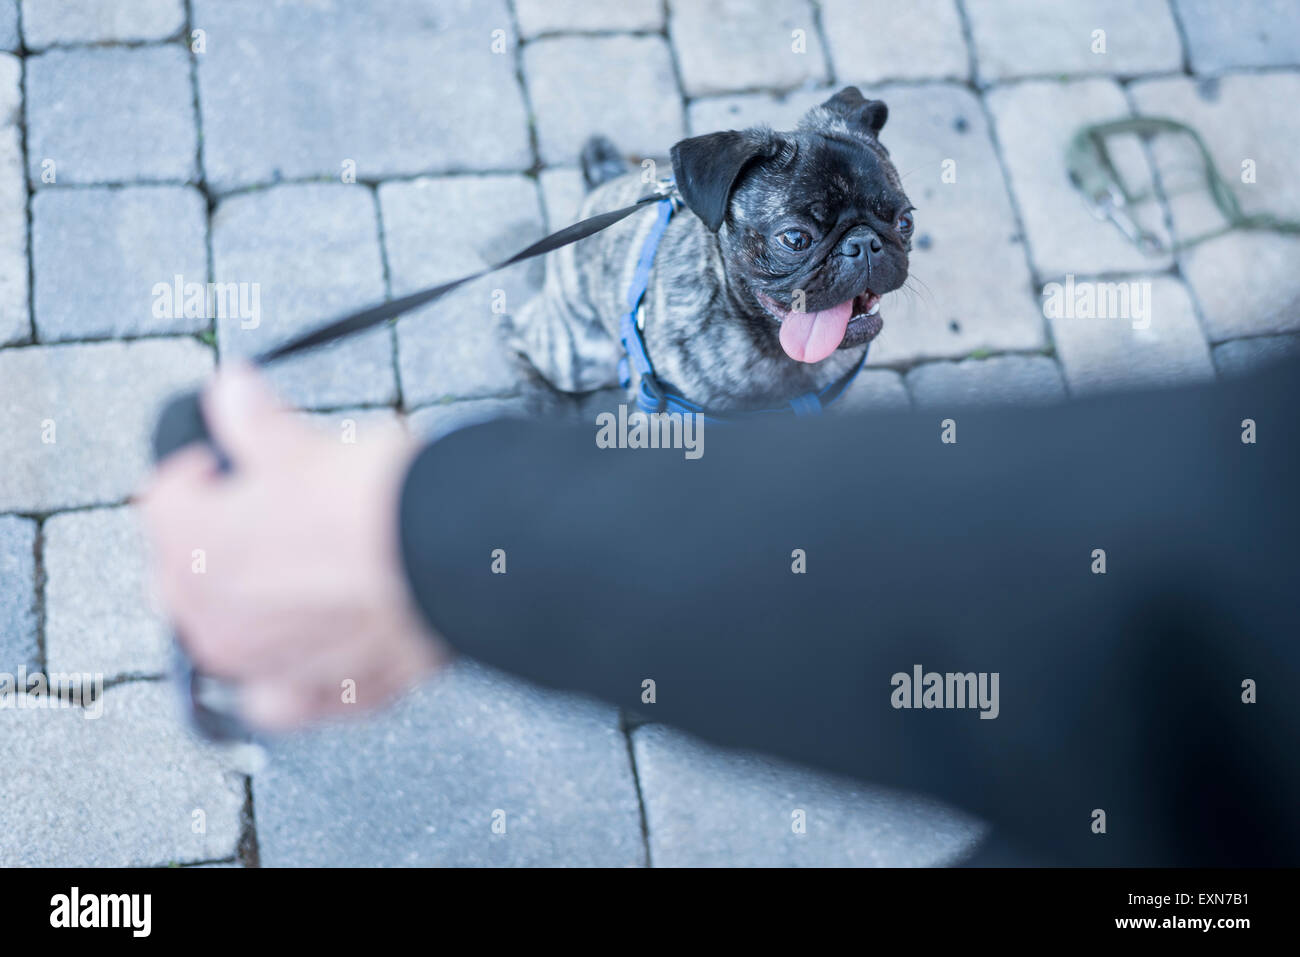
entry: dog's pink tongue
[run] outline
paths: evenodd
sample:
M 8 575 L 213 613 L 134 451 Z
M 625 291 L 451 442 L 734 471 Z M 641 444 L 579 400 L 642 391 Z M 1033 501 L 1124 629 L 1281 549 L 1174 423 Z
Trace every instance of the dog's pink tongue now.
M 794 360 L 810 363 L 822 361 L 838 348 L 844 337 L 852 313 L 853 299 L 826 310 L 815 312 L 790 312 L 781 323 L 779 338 L 784 351 Z

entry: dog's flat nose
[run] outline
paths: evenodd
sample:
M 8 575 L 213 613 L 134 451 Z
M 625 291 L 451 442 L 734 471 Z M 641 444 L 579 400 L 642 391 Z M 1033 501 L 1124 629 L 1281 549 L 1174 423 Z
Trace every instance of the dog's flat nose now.
M 883 246 L 879 238 L 874 231 L 864 227 L 851 231 L 842 242 L 840 249 L 841 254 L 851 258 L 859 258 L 876 256 L 883 251 Z

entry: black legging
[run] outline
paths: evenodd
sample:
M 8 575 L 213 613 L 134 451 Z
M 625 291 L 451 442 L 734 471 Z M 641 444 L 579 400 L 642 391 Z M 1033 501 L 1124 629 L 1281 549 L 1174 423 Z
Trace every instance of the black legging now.
M 1170 864 L 1300 864 L 1299 698 L 1300 369 L 1291 365 L 1248 381 L 1073 402 L 1054 407 L 772 420 L 705 430 L 704 456 L 689 462 L 679 450 L 598 450 L 595 424 L 497 423 L 462 431 L 424 450 L 407 479 L 401 517 L 407 569 L 420 603 L 438 630 L 464 654 L 548 686 L 586 692 L 722 744 L 755 748 L 828 770 L 937 796 L 993 822 L 996 832 L 1043 863 Z M 923 671 L 999 673 L 999 715 L 990 721 L 973 710 L 894 708 L 891 675 Z M 945 417 L 956 420 L 956 444 L 939 440 Z M 506 552 L 507 574 L 492 574 L 491 552 Z M 806 574 L 792 573 L 793 550 L 806 553 Z M 1242 443 L 1244 419 L 1254 419 L 1257 442 Z M 1257 682 L 1258 703 L 1242 702 L 1246 680 Z M 642 703 L 644 680 L 655 681 L 656 703 Z M 1094 549 L 1105 551 L 1106 574 L 1094 574 Z M 1105 834 L 1092 832 L 1096 809 L 1105 813 Z

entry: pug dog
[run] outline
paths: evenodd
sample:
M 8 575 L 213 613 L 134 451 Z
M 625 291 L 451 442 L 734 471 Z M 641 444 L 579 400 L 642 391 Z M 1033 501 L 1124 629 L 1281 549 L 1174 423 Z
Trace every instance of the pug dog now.
M 827 388 L 855 369 L 868 345 L 882 331 L 881 297 L 902 286 L 908 275 L 914 211 L 879 135 L 889 113 L 885 102 L 865 98 L 856 87 L 847 87 L 805 114 L 792 132 L 758 128 L 711 133 L 685 139 L 670 149 L 675 190 L 685 207 L 673 215 L 658 246 L 644 300 L 643 338 L 657 377 L 666 389 L 707 409 L 727 413 L 779 406 L 795 397 Z M 563 392 L 583 393 L 619 384 L 620 326 L 637 261 L 655 218 L 652 205 L 593 236 L 548 255 L 543 289 L 511 319 L 510 343 L 547 382 Z M 612 144 L 597 137 L 582 152 L 582 166 L 590 190 L 579 215 L 585 217 L 631 204 L 651 189 L 639 172 L 630 172 Z

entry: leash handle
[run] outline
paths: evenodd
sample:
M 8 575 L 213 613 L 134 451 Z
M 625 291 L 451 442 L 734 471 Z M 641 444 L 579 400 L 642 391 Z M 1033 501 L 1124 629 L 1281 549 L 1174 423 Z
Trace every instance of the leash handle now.
M 229 682 L 214 678 L 199 671 L 179 639 L 173 635 L 173 673 L 181 693 L 184 706 L 194 727 L 201 735 L 215 742 L 242 742 L 251 740 L 251 734 L 236 712 L 237 698 L 236 687 Z M 175 397 L 165 406 L 158 420 L 153 437 L 153 451 L 155 464 L 181 448 L 196 442 L 205 444 L 215 453 L 220 471 L 225 474 L 231 471 L 231 462 L 212 440 L 203 416 L 198 392 L 188 392 Z

